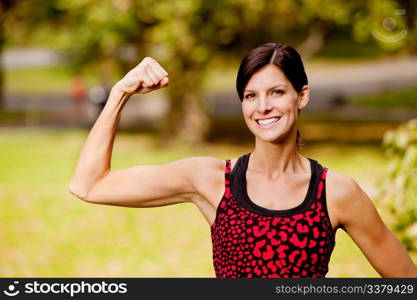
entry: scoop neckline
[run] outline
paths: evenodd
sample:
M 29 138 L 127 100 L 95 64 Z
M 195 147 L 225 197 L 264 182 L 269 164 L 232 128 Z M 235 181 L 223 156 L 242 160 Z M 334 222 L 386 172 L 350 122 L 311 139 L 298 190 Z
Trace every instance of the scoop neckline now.
M 307 192 L 302 202 L 296 206 L 291 208 L 280 210 L 275 210 L 266 208 L 255 203 L 251 200 L 247 192 L 247 188 L 246 173 L 248 166 L 248 164 L 251 153 L 248 153 L 241 158 L 240 165 L 240 171 L 237 175 L 242 196 L 241 204 L 245 205 L 245 208 L 252 212 L 265 216 L 277 216 L 277 217 L 294 215 L 294 214 L 302 212 L 309 207 L 311 203 L 315 198 L 311 196 L 314 194 L 314 185 L 315 187 L 317 165 L 315 160 L 308 158 L 310 164 L 311 174 L 308 187 Z

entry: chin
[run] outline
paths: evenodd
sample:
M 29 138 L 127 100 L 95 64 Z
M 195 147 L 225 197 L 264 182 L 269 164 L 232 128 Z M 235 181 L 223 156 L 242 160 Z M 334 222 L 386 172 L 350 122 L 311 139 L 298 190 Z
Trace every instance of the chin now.
M 285 141 L 285 139 L 282 135 L 276 136 L 272 136 L 258 135 L 256 136 L 257 140 L 268 143 L 272 143 L 277 144 L 281 143 Z
M 287 131 L 283 132 L 282 130 L 271 130 L 267 131 L 259 130 L 254 130 L 252 127 L 252 132 L 257 140 L 268 143 L 273 143 L 278 144 L 283 143 L 289 138 L 291 131 Z
M 264 142 L 273 143 L 280 143 L 284 141 L 285 140 L 286 134 L 281 132 L 262 132 L 251 130 L 257 140 Z

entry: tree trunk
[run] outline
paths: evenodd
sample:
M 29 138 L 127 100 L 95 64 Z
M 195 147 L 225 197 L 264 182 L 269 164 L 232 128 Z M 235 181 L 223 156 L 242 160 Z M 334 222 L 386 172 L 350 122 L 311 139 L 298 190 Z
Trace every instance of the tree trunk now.
M 183 104 L 184 117 L 178 125 L 178 138 L 183 141 L 190 144 L 196 144 L 200 143 L 204 141 L 208 130 L 209 122 L 204 104 L 204 100 L 202 98 L 202 93 L 198 92 L 191 92 L 185 95 L 185 100 Z
M 178 77 L 170 78 L 170 84 L 168 91 L 170 106 L 169 112 L 162 124 L 161 133 L 162 142 L 164 143 L 176 140 L 189 144 L 197 144 L 203 142 L 209 129 L 209 120 L 207 110 L 207 106 L 202 91 L 202 71 L 190 70 L 191 69 L 181 68 L 183 70 L 176 70 L 174 74 L 180 74 Z
M 322 21 L 318 21 L 313 24 L 306 39 L 297 47 L 297 49 L 304 60 L 308 59 L 314 55 L 323 47 L 325 35 L 326 35 L 328 31 L 325 25 Z

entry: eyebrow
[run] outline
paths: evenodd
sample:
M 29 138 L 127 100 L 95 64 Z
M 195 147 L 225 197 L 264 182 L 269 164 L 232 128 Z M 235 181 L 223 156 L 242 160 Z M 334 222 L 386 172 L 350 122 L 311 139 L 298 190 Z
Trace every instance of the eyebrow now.
M 269 91 L 275 89 L 279 87 L 285 87 L 286 89 L 287 85 L 285 84 L 279 84 L 274 86 L 270 88 L 269 87 L 267 91 Z M 245 89 L 244 92 L 254 92 L 253 90 Z

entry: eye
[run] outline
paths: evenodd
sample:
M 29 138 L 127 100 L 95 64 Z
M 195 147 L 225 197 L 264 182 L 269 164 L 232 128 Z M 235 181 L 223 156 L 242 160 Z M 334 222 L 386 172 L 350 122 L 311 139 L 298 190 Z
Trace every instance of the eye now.
M 277 90 L 273 90 L 272 93 L 274 95 L 280 95 L 284 94 L 284 91 L 279 89 L 275 89 Z
M 244 98 L 245 99 L 249 99 L 255 97 L 255 94 L 253 93 L 249 93 L 245 95 Z

